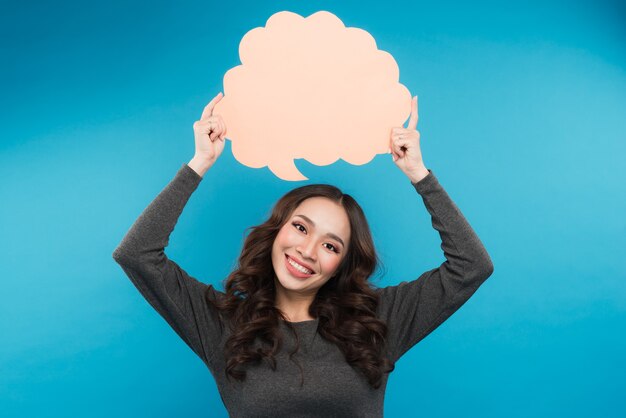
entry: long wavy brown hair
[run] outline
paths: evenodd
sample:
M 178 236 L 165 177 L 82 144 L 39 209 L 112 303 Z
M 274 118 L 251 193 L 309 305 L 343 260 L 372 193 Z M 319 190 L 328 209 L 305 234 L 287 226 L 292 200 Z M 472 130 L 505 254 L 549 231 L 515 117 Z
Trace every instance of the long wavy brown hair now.
M 295 209 L 305 200 L 312 197 L 324 197 L 341 205 L 348 215 L 351 233 L 347 253 L 336 270 L 335 275 L 319 289 L 308 311 L 312 318 L 319 318 L 318 332 L 322 338 L 337 345 L 344 354 L 346 361 L 356 370 L 360 370 L 373 388 L 378 389 L 382 382 L 383 373 L 394 371 L 395 365 L 385 356 L 387 329 L 386 323 L 375 316 L 379 301 L 378 295 L 368 280 L 381 262 L 376 252 L 368 223 L 360 206 L 352 197 L 334 186 L 325 184 L 310 184 L 291 190 L 277 201 L 268 220 L 259 225 L 245 228 L 251 232 L 245 237 L 242 251 L 235 269 L 224 281 L 225 296 L 214 300 L 207 293 L 205 299 L 223 318 L 227 318 L 232 333 L 224 346 L 225 372 L 228 379 L 232 377 L 240 381 L 245 380 L 246 372 L 238 368 L 246 363 L 258 364 L 264 359 L 276 370 L 275 356 L 282 346 L 282 339 L 279 329 L 279 318 L 283 319 L 296 338 L 296 348 L 290 354 L 290 360 L 300 347 L 298 335 L 281 311 L 275 305 L 275 275 L 271 254 L 274 241 L 280 229 L 291 217 Z M 267 347 L 254 349 L 253 344 L 257 336 Z M 300 369 L 303 380 L 302 367 L 296 363 Z

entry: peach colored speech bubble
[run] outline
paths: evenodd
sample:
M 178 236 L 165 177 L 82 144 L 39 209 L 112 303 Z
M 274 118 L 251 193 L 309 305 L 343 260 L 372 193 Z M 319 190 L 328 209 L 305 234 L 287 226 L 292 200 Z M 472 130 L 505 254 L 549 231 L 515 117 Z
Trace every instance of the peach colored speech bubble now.
M 390 53 L 378 49 L 374 39 L 367 31 L 352 27 L 347 28 L 338 17 L 327 11 L 320 11 L 305 18 L 292 12 L 282 11 L 271 16 L 264 27 L 257 27 L 246 33 L 240 42 L 239 51 L 242 64 L 228 70 L 224 77 L 224 96 L 214 109 L 214 114 L 221 115 L 227 126 L 227 136 L 232 142 L 233 155 L 242 164 L 255 168 L 267 166 L 279 178 L 290 181 L 307 180 L 295 166 L 294 159 L 303 158 L 316 165 L 328 165 L 341 158 L 354 165 L 362 165 L 372 160 L 377 154 L 389 153 L 391 129 L 402 125 L 411 113 L 411 94 L 405 86 L 399 83 L 399 67 Z

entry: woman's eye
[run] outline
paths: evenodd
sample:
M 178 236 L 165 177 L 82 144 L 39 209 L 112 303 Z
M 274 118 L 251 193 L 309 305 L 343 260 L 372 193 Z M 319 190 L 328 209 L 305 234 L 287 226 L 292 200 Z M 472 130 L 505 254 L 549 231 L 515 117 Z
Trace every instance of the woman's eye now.
M 332 250 L 331 251 L 338 253 L 338 252 L 337 248 L 333 245 L 332 244 L 328 244 L 331 248 L 332 246 Z
M 295 222 L 291 224 L 293 225 L 298 229 L 300 230 L 299 227 L 303 227 L 301 228 L 306 231 L 306 229 L 301 224 L 297 223 L 296 224 Z

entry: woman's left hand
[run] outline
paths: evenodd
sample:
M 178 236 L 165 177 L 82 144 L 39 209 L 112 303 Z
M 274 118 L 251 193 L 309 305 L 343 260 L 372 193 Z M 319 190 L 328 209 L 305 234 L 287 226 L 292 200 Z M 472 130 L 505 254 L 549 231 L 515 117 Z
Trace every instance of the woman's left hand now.
M 408 176 L 411 181 L 415 183 L 428 175 L 429 173 L 423 162 L 420 146 L 420 133 L 416 129 L 418 121 L 418 114 L 417 95 L 412 99 L 412 106 L 411 115 L 406 128 L 392 128 L 391 134 L 390 147 L 394 163 Z

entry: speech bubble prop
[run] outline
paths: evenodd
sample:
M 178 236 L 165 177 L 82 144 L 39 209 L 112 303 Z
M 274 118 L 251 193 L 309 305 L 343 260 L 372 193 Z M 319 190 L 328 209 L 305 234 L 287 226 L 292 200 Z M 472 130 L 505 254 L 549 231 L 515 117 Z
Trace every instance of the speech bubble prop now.
M 216 105 L 213 113 L 221 115 L 227 126 L 227 138 L 231 140 L 233 155 L 240 163 L 253 168 L 268 167 L 279 178 L 289 181 L 308 180 L 295 166 L 294 159 L 304 158 L 313 164 L 321 166 L 332 164 L 340 158 L 354 165 L 362 165 L 369 162 L 378 154 L 389 153 L 391 128 L 402 126 L 410 114 L 412 97 L 408 89 L 399 82 L 399 67 L 390 53 L 377 49 L 375 39 L 366 31 L 353 27 L 346 27 L 338 17 L 328 11 L 320 11 L 305 18 L 292 12 L 282 11 L 271 16 L 264 27 L 254 28 L 245 34 L 239 45 L 239 53 L 242 64 L 228 70 L 224 77 L 224 96 Z

